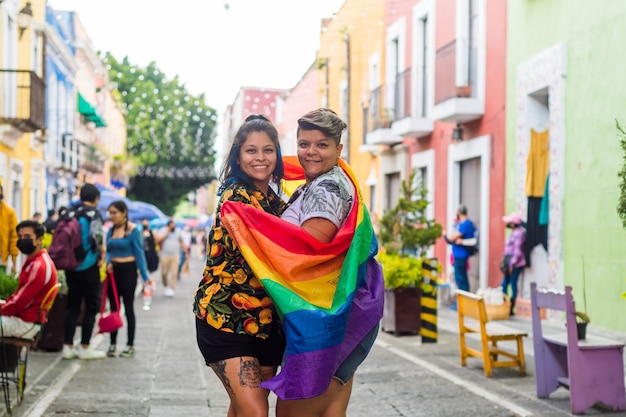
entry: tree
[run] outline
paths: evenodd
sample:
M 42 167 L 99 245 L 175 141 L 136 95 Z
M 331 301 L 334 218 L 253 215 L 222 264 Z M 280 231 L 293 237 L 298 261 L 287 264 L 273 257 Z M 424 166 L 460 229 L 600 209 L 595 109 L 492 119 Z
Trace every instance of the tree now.
M 417 170 L 412 170 L 408 178 L 401 183 L 401 195 L 396 206 L 385 213 L 381 220 L 380 239 L 385 251 L 390 254 L 405 254 L 409 252 L 416 252 L 419 257 L 424 257 L 429 247 L 433 245 L 442 234 L 442 226 L 433 219 L 428 219 L 426 215 L 427 206 L 431 203 L 427 200 L 428 191 L 423 185 L 421 180 L 417 175 Z
M 190 192 L 215 179 L 215 158 L 213 149 L 217 116 L 216 110 L 205 104 L 205 95 L 193 96 L 176 77 L 169 81 L 153 61 L 144 69 L 130 63 L 127 56 L 120 62 L 108 52 L 104 59 L 118 99 L 125 112 L 127 127 L 127 153 L 119 163 L 134 165 L 133 174 L 130 183 L 129 197 L 158 205 L 165 213 L 172 214 L 178 202 Z

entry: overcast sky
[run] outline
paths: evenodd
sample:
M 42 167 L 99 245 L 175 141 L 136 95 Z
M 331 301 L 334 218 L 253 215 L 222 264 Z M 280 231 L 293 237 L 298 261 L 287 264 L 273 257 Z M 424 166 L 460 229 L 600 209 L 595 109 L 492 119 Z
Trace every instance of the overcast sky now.
M 192 94 L 206 93 L 207 104 L 220 111 L 220 118 L 226 105 L 232 102 L 240 86 L 279 88 L 292 88 L 313 62 L 319 45 L 320 19 L 338 11 L 345 0 L 228 0 L 178 0 L 174 2 L 162 0 L 49 0 L 49 4 L 56 10 L 72 10 L 77 12 L 96 49 L 111 52 L 118 60 L 127 55 L 132 64 L 143 66 L 154 60 L 169 80 L 177 75 Z

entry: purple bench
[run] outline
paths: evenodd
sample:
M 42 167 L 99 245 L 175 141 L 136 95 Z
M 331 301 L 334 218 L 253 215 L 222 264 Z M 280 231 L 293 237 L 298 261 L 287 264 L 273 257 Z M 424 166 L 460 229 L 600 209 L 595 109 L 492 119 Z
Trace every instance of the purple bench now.
M 560 386 L 568 388 L 570 392 L 570 409 L 573 414 L 583 414 L 590 407 L 599 402 L 615 411 L 626 409 L 626 393 L 624 381 L 623 343 L 608 339 L 589 335 L 583 340 L 578 340 L 574 300 L 571 293 L 571 286 L 566 286 L 565 292 L 537 288 L 536 283 L 531 283 L 532 323 L 537 392 L 537 398 L 546 398 Z M 543 333 L 540 312 L 541 308 L 564 311 L 566 318 L 566 326 L 561 333 Z

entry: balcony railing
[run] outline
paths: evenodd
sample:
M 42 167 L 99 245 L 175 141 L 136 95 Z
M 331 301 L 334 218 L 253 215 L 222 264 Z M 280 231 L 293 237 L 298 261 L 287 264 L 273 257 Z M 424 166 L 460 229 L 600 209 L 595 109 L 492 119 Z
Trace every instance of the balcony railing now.
M 435 91 L 435 105 L 451 98 L 468 97 L 476 97 L 476 88 L 477 48 L 471 48 L 467 40 L 456 39 L 438 50 L 436 56 Z M 468 48 L 467 54 L 464 54 L 465 58 L 458 62 L 457 55 L 457 50 L 458 46 Z M 467 85 L 462 86 L 457 84 L 457 78 L 464 73 L 468 75 L 464 77 L 459 77 L 467 80 Z
M 370 92 L 369 107 L 369 115 L 368 130 L 369 132 L 385 128 L 389 128 L 391 123 L 393 120 L 393 109 L 387 109 L 383 107 L 383 95 L 384 91 L 382 86 L 380 86 Z
M 456 41 L 452 41 L 437 51 L 436 58 L 435 87 L 435 104 L 436 104 L 456 96 L 456 85 L 455 81 L 456 73 Z
M 81 146 L 80 151 L 80 167 L 93 172 L 102 172 L 104 168 L 103 159 L 99 150 L 93 145 L 89 145 L 85 146 Z
M 411 116 L 411 69 L 407 68 L 404 72 L 396 74 L 394 90 L 394 121 L 403 119 L 403 118 Z
M 478 49 L 472 43 L 471 39 L 458 38 L 438 50 L 436 56 L 435 89 L 435 101 L 432 115 L 433 119 L 446 123 L 463 123 L 478 119 L 484 116 L 484 86 L 479 86 L 477 81 L 479 64 L 478 60 Z
M 45 83 L 35 72 L 24 70 L 12 70 L 0 69 L 0 123 L 10 124 L 25 132 L 32 132 L 45 128 Z

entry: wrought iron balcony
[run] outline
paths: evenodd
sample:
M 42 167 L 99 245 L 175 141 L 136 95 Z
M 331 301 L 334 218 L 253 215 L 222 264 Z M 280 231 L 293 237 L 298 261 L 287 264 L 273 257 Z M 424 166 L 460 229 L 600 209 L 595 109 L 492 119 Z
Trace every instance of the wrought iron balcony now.
M 476 76 L 477 72 L 477 49 L 471 47 L 467 39 L 458 38 L 437 50 L 436 56 L 435 89 L 435 98 L 434 119 L 446 122 L 461 123 L 478 119 L 484 114 L 484 100 L 477 90 Z
M 434 126 L 433 120 L 425 116 L 426 113 L 424 108 L 425 104 L 426 84 L 422 81 L 421 86 L 423 91 L 417 89 L 418 82 L 412 83 L 412 72 L 410 67 L 403 72 L 396 74 L 394 90 L 394 121 L 391 127 L 393 135 L 400 137 L 422 137 L 432 133 Z M 419 95 L 419 99 L 422 104 L 415 109 L 412 108 L 412 96 L 414 89 L 418 90 L 414 94 Z
M 100 152 L 96 146 L 92 145 L 84 145 L 80 147 L 80 152 L 79 163 L 80 167 L 89 171 L 98 173 L 103 172 L 104 168 L 104 155 Z
M 45 128 L 45 83 L 35 72 L 26 70 L 16 70 L 0 69 L 0 124 L 9 124 L 24 132 L 34 132 Z
M 365 145 L 392 145 L 402 142 L 402 137 L 392 134 L 391 127 L 393 120 L 393 109 L 383 109 L 383 87 L 378 87 L 370 92 L 367 123 L 366 126 Z

